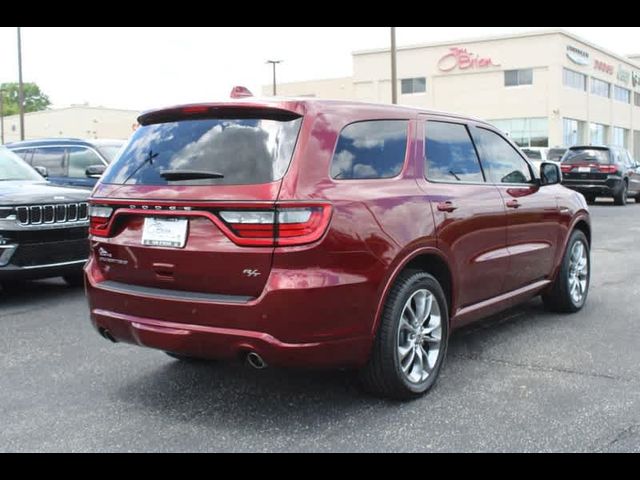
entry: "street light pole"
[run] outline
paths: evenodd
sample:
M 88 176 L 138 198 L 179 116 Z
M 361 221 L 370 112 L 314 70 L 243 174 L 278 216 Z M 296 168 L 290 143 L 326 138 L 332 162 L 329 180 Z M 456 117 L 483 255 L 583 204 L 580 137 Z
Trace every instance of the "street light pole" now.
M 25 140 L 24 121 L 24 89 L 22 71 L 22 59 L 21 36 L 21 27 L 17 27 L 17 36 L 18 58 L 19 91 L 19 103 L 20 125 L 20 136 L 21 140 Z
M 391 27 L 391 74 L 392 96 L 392 104 L 397 104 L 398 97 L 397 88 L 397 59 L 396 36 L 396 27 Z
M 276 66 L 283 62 L 280 60 L 269 60 L 265 63 L 270 64 L 272 64 L 273 72 L 273 96 L 275 97 L 277 94 L 276 70 Z

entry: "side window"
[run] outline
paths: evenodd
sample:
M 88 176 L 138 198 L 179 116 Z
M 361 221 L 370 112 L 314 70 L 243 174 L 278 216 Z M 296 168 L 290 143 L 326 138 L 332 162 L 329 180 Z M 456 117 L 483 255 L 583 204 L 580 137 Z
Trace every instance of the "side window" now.
M 70 147 L 67 149 L 68 155 L 68 176 L 72 178 L 86 178 L 86 169 L 91 166 L 99 165 L 103 165 L 104 163 L 96 153 L 89 149 L 82 147 Z
M 425 151 L 426 161 L 426 177 L 432 181 L 481 183 L 485 181 L 476 151 L 465 125 L 433 121 L 427 121 L 426 126 Z
M 64 162 L 65 154 L 65 149 L 61 147 L 52 147 L 50 148 L 38 148 L 34 150 L 33 158 L 31 162 L 33 166 L 41 166 L 46 168 L 50 176 L 65 176 Z
M 530 169 L 527 163 L 513 147 L 503 138 L 493 131 L 478 127 L 474 129 L 473 135 L 479 150 L 483 167 L 488 173 L 489 177 L 494 183 L 511 184 L 523 184 L 532 182 L 532 177 Z
M 398 175 L 402 170 L 406 156 L 408 121 L 401 120 L 369 121 L 351 124 L 344 128 L 340 135 L 332 162 L 331 171 L 332 178 L 341 180 L 356 179 L 375 179 L 392 178 Z
M 17 150 L 12 152 L 14 153 L 24 160 L 25 162 L 30 163 L 31 157 L 31 155 L 33 151 L 32 149 L 26 149 L 22 150 Z

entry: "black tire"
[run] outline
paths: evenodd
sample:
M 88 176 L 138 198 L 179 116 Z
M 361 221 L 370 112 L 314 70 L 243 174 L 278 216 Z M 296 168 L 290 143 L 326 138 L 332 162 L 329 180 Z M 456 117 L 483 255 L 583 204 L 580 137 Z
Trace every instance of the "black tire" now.
M 591 263 L 589 243 L 585 235 L 582 231 L 577 230 L 572 233 L 567 246 L 558 275 L 549 291 L 542 296 L 545 307 L 551 311 L 559 313 L 575 313 L 581 310 L 585 305 L 588 295 L 590 285 Z M 571 261 L 571 257 L 574 247 L 579 242 L 581 242 L 586 252 L 587 263 L 586 286 L 581 300 L 576 302 L 572 296 L 570 287 Z
M 594 195 L 584 195 L 586 200 L 587 204 L 591 205 L 595 204 L 596 200 L 596 196 Z
M 26 281 L 15 280 L 11 281 L 0 282 L 0 291 L 3 291 L 7 293 L 18 293 L 24 290 L 28 286 Z
M 73 287 L 83 287 L 84 285 L 84 274 L 81 272 L 77 272 L 79 273 L 75 273 L 63 276 L 63 279 L 68 286 Z
M 360 380 L 363 387 L 369 392 L 375 395 L 400 400 L 411 400 L 424 395 L 435 385 L 444 362 L 448 345 L 449 321 L 447 301 L 441 285 L 434 277 L 426 273 L 414 271 L 408 271 L 400 275 L 391 290 L 385 304 L 381 320 L 368 363 L 360 372 Z M 411 382 L 408 376 L 414 371 L 411 367 L 406 375 L 403 371 L 398 347 L 401 336 L 407 330 L 400 327 L 401 321 L 407 302 L 424 290 L 431 294 L 439 309 L 441 321 L 440 336 L 441 340 L 437 352 L 437 358 L 425 381 Z M 413 364 L 413 355 L 407 364 Z M 419 351 L 416 345 L 414 352 Z M 418 356 L 423 359 L 422 353 Z M 404 337 L 408 343 L 408 337 Z M 427 341 L 422 345 L 428 345 Z
M 635 203 L 640 203 L 640 194 L 639 194 L 634 197 L 635 201 Z
M 619 191 L 614 197 L 614 201 L 615 205 L 620 206 L 625 206 L 627 203 L 628 189 L 628 185 L 626 181 L 623 181 Z

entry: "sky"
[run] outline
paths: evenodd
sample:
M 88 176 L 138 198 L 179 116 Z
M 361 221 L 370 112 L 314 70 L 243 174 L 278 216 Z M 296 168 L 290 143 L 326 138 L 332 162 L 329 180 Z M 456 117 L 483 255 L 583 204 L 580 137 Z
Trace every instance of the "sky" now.
M 271 66 L 266 64 L 266 60 L 284 60 L 278 67 L 278 82 L 285 82 L 347 76 L 352 74 L 352 51 L 389 47 L 389 27 L 22 27 L 23 75 L 25 82 L 36 82 L 56 106 L 85 103 L 96 106 L 142 110 L 170 105 L 228 98 L 231 87 L 243 84 L 259 95 L 262 85 L 271 84 Z M 558 27 L 397 27 L 398 46 L 548 29 Z M 640 53 L 640 27 L 560 27 L 615 53 L 622 55 Z M 0 82 L 17 81 L 17 47 L 15 27 L 0 27 Z

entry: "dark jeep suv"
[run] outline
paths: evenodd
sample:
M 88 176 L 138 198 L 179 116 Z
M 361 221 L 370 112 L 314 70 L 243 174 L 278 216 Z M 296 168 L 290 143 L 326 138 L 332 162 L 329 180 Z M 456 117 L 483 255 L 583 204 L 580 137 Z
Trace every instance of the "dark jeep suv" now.
M 640 166 L 627 150 L 618 147 L 608 146 L 574 146 L 569 149 L 562 158 L 563 185 L 583 194 L 589 203 L 593 203 L 597 197 L 612 197 L 617 205 L 626 205 L 628 197 L 634 198 L 636 202 L 640 202 Z
M 89 192 L 85 190 L 54 186 L 47 183 L 39 174 L 16 155 L 4 147 L 0 147 L 0 283 L 9 288 L 18 280 L 22 280 L 63 276 L 68 283 L 75 285 L 82 283 L 82 267 L 88 255 L 88 210 L 87 200 Z
M 96 330 L 105 338 L 163 350 L 178 358 L 245 359 L 251 366 L 357 367 L 365 386 L 376 393 L 404 399 L 423 394 L 433 386 L 444 361 L 449 334 L 453 330 L 541 295 L 549 309 L 570 313 L 583 309 L 589 290 L 591 229 L 585 198 L 559 185 L 561 174 L 558 164 L 543 163 L 537 176 L 517 146 L 486 122 L 453 115 L 393 106 L 301 99 L 247 100 L 169 108 L 146 113 L 139 118 L 140 127 L 93 191 L 91 201 L 91 257 L 85 268 L 91 318 Z

